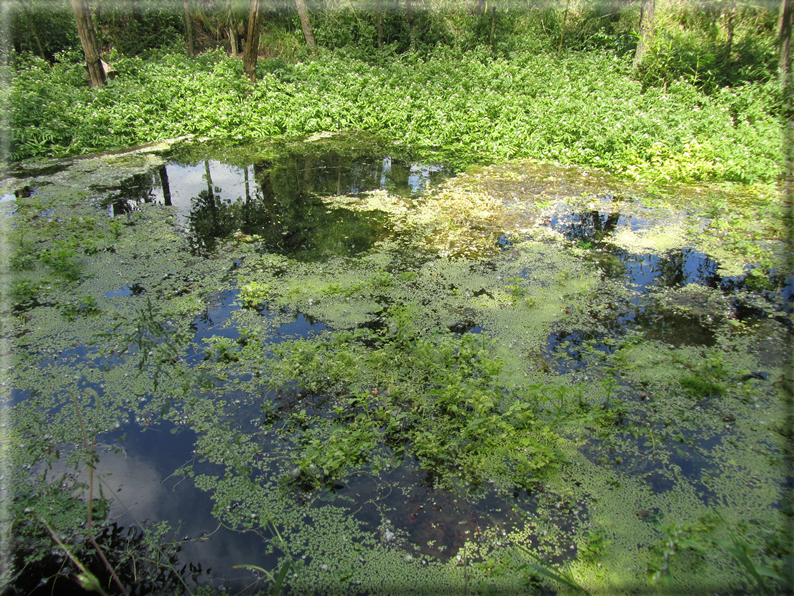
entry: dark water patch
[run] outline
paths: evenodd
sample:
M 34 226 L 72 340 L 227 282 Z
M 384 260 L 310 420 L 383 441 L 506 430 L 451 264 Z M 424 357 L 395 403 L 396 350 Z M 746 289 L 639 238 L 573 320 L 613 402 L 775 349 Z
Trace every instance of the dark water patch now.
M 100 202 L 101 206 L 108 209 L 110 217 L 117 217 L 131 213 L 141 204 L 151 203 L 155 202 L 154 185 L 154 179 L 152 173 L 140 173 L 130 176 L 117 186 L 109 187 L 94 187 L 94 191 L 107 193 L 105 198 Z
M 205 311 L 193 320 L 192 325 L 194 332 L 192 347 L 186 358 L 188 363 L 194 364 L 203 359 L 211 356 L 212 350 L 202 349 L 198 346 L 209 346 L 207 340 L 214 338 L 225 338 L 233 340 L 232 348 L 236 353 L 241 350 L 246 341 L 237 325 L 228 323 L 230 316 L 242 307 L 239 297 L 239 290 L 234 289 L 222 292 L 210 301 Z M 293 320 L 282 324 L 275 328 L 272 335 L 265 343 L 272 345 L 297 339 L 306 339 L 312 335 L 329 329 L 324 323 L 301 312 L 295 312 Z M 275 319 L 276 313 L 270 313 L 266 304 L 257 310 L 264 318 Z
M 601 249 L 597 249 L 588 252 L 585 257 L 587 261 L 597 266 L 601 270 L 603 277 L 617 280 L 621 280 L 625 277 L 627 267 L 625 262 L 626 258 L 622 259 L 608 251 Z M 646 257 L 640 257 L 640 260 L 644 260 Z
M 139 296 L 145 292 L 145 288 L 139 283 L 132 283 L 134 284 L 125 285 L 118 289 L 107 292 L 103 297 L 106 298 L 116 297 Z
M 325 324 L 303 313 L 297 312 L 293 321 L 280 325 L 275 331 L 275 336 L 270 342 L 274 344 L 292 340 L 300 338 L 305 339 L 312 335 L 328 329 Z
M 26 185 L 26 186 L 20 188 L 15 190 L 13 195 L 4 195 L 3 200 L 14 200 L 14 198 L 28 198 L 38 193 L 37 188 L 31 187 Z
M 114 447 L 99 455 L 95 468 L 95 482 L 102 485 L 104 494 L 110 501 L 109 522 L 126 529 L 146 527 L 147 520 L 169 520 L 172 529 L 168 540 L 178 545 L 177 558 L 171 563 L 176 569 L 202 561 L 206 567 L 192 580 L 220 589 L 222 585 L 243 589 L 251 583 L 251 574 L 232 568 L 240 564 L 269 564 L 268 558 L 262 554 L 265 544 L 262 538 L 253 533 L 237 532 L 221 526 L 213 512 L 214 503 L 209 494 L 196 488 L 191 479 L 173 475 L 173 471 L 193 461 L 195 473 L 217 474 L 220 468 L 214 464 L 197 462 L 194 450 L 197 436 L 192 430 L 174 427 L 171 423 L 161 422 L 154 426 L 130 425 L 101 436 L 103 442 Z
M 594 211 L 556 213 L 548 220 L 551 228 L 563 234 L 566 239 L 588 248 L 592 245 L 598 245 L 605 241 L 617 228 L 619 224 L 625 225 L 627 219 L 618 212 L 603 213 L 594 209 Z
M 27 401 L 32 400 L 30 399 L 38 393 L 35 389 L 26 389 L 12 388 L 10 392 L 10 400 L 9 405 L 15 405 Z
M 68 364 L 76 366 L 86 364 L 90 367 L 97 368 L 103 368 L 103 364 L 105 359 L 101 358 L 101 349 L 83 345 L 76 345 L 59 351 L 53 348 L 44 349 L 40 354 L 41 358 L 36 365 L 43 368 L 56 363 L 61 365 Z
M 646 331 L 647 337 L 677 346 L 694 345 L 711 346 L 715 344 L 717 327 L 728 317 L 734 317 L 741 321 L 763 320 L 770 317 L 777 318 L 784 324 L 790 324 L 784 313 L 792 312 L 792 290 L 791 283 L 775 282 L 772 275 L 769 281 L 779 287 L 775 290 L 760 291 L 752 285 L 749 275 L 724 277 L 718 273 L 719 263 L 690 246 L 653 253 L 633 252 L 611 244 L 611 237 L 622 227 L 634 230 L 641 230 L 653 225 L 652 219 L 634 215 L 622 216 L 618 204 L 614 210 L 594 210 L 577 212 L 565 205 L 546 221 L 548 225 L 561 233 L 580 248 L 587 249 L 586 258 L 600 268 L 605 278 L 626 282 L 638 290 L 630 300 L 631 306 L 613 318 L 606 333 L 613 334 L 635 326 Z M 730 300 L 730 307 L 727 311 L 713 312 L 688 305 L 686 309 L 660 308 L 658 303 L 649 302 L 647 297 L 661 288 L 682 288 L 691 285 L 697 285 L 717 290 Z M 566 336 L 570 333 L 557 331 L 557 335 Z
M 695 283 L 715 288 L 723 286 L 723 279 L 717 273 L 718 263 L 693 248 L 671 249 L 661 254 L 635 253 L 605 243 L 586 258 L 601 268 L 606 277 L 626 279 L 632 284 L 646 291 L 653 287 L 676 287 Z M 730 288 L 731 280 L 727 280 L 725 283 L 726 289 Z
M 772 318 L 787 326 L 791 325 L 790 315 L 794 310 L 794 282 L 789 278 L 786 283 L 773 290 L 754 291 L 750 288 L 746 278 L 735 278 L 735 291 L 731 293 L 731 300 L 737 319 L 744 322 L 757 321 Z
M 205 332 L 223 325 L 228 319 L 232 312 L 240 309 L 241 305 L 238 299 L 240 291 L 236 289 L 232 289 L 221 292 L 209 300 L 205 309 L 201 314 L 194 319 L 192 325 L 197 335 L 195 336 L 194 341 L 198 341 L 199 336 L 205 337 Z
M 507 250 L 513 246 L 513 242 L 509 239 L 507 235 L 503 234 L 497 238 L 497 243 L 503 250 Z
M 646 336 L 650 339 L 661 341 L 674 346 L 702 346 L 709 347 L 716 344 L 716 335 L 714 330 L 704 327 L 699 319 L 686 316 L 679 316 L 671 315 L 665 316 L 651 312 L 640 314 L 637 318 L 637 323 L 646 330 Z
M 587 516 L 586 503 L 573 503 L 554 493 L 535 493 L 513 494 L 488 487 L 471 494 L 462 479 L 459 490 L 451 491 L 436 487 L 433 472 L 420 469 L 415 460 L 408 458 L 400 466 L 370 475 L 362 475 L 350 480 L 346 495 L 353 499 L 351 506 L 362 525 L 376 531 L 383 544 L 401 544 L 407 546 L 413 557 L 468 565 L 481 562 L 480 558 L 465 557 L 458 552 L 467 542 L 501 547 L 509 545 L 508 535 L 523 526 L 524 521 L 531 518 L 533 530 L 523 542 L 524 546 L 538 545 L 552 528 L 565 536 L 573 530 L 574 525 Z M 576 552 L 564 537 L 560 546 L 565 555 L 553 558 L 555 564 L 562 563 Z
M 594 351 L 607 355 L 614 353 L 616 349 L 614 345 L 609 339 L 614 339 L 614 334 L 608 336 L 606 332 L 602 333 L 576 331 L 570 332 L 561 331 L 549 333 L 546 343 L 537 356 L 538 362 L 542 369 L 549 371 L 553 370 L 560 374 L 565 374 L 586 368 L 592 364 L 592 356 Z
M 460 335 L 469 332 L 477 333 L 482 332 L 482 328 L 477 325 L 473 320 L 467 319 L 462 319 L 450 325 L 448 328 L 450 332 Z
M 717 274 L 717 263 L 693 248 L 672 249 L 660 254 L 630 252 L 611 243 L 610 239 L 621 228 L 639 231 L 656 225 L 652 219 L 633 214 L 624 215 L 617 211 L 606 211 L 594 210 L 577 212 L 563 207 L 548 220 L 548 225 L 581 248 L 593 250 L 595 254 L 589 258 L 601 267 L 609 278 L 624 276 L 632 283 L 644 288 L 656 285 L 672 287 L 694 283 L 716 287 L 723 281 Z
M 241 336 L 239 328 L 235 325 L 227 324 L 230 315 L 241 308 L 241 304 L 238 302 L 239 290 L 231 289 L 219 293 L 209 300 L 204 311 L 194 318 L 191 324 L 194 333 L 192 342 L 185 357 L 187 363 L 194 365 L 209 356 L 207 348 L 207 340 L 214 337 L 222 337 L 237 341 Z M 236 346 L 237 351 L 243 346 Z
M 627 294 L 611 296 L 608 292 L 593 296 L 580 306 L 575 315 L 585 315 L 587 321 L 597 324 L 598 334 L 588 333 L 587 340 L 596 340 L 598 335 L 608 338 L 619 337 L 629 329 L 637 328 L 645 331 L 647 337 L 674 345 L 714 345 L 717 327 L 733 314 L 723 280 L 717 273 L 717 263 L 695 250 L 688 248 L 667 251 L 661 255 L 633 253 L 607 245 L 587 259 L 597 264 L 607 278 L 625 282 L 631 290 Z M 565 329 L 569 324 L 564 320 L 554 326 L 550 346 L 559 341 L 580 341 L 573 329 Z
M 649 288 L 654 286 L 675 287 L 695 283 L 718 288 L 720 281 L 716 274 L 717 264 L 705 255 L 691 248 L 684 248 L 667 251 L 660 255 L 649 254 L 641 255 L 626 253 L 622 260 L 625 264 L 627 278 L 634 284 L 643 288 Z
M 724 435 L 719 433 L 706 438 L 690 430 L 677 430 L 674 438 L 658 424 L 651 428 L 640 424 L 630 433 L 618 433 L 609 442 L 591 439 L 581 452 L 592 462 L 609 469 L 613 475 L 611 482 L 616 489 L 623 484 L 622 479 L 639 479 L 646 485 L 652 494 L 659 495 L 677 490 L 682 482 L 691 487 L 706 506 L 716 497 L 716 491 L 709 486 L 709 478 L 721 475 L 720 467 L 710 454 L 721 446 Z M 624 417 L 624 424 L 630 421 Z
M 197 254 L 207 254 L 215 250 L 220 240 L 232 236 L 253 245 L 259 250 L 287 255 L 301 261 L 326 260 L 335 256 L 355 256 L 371 248 L 374 243 L 390 234 L 385 215 L 376 212 L 361 213 L 343 209 L 327 209 L 318 198 L 296 196 L 293 205 L 279 205 L 267 204 L 264 200 L 224 202 L 217 195 L 211 196 L 203 190 L 193 203 L 193 208 L 188 216 L 188 234 L 191 250 Z

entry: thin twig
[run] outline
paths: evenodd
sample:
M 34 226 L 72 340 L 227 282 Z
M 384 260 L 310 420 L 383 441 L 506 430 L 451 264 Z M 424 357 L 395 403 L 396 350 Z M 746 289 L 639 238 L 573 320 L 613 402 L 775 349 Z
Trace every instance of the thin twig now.
M 86 529 L 88 534 L 89 540 L 120 590 L 124 596 L 129 596 L 125 588 L 117 576 L 114 569 L 107 560 L 103 552 L 95 540 L 92 529 L 93 480 L 95 449 L 94 438 L 93 435 L 90 449 L 90 457 L 88 462 L 89 468 L 89 487 L 88 510 Z M 80 426 L 86 452 L 89 452 L 89 448 L 84 426 L 78 401 L 75 394 L 72 393 Z
M 92 588 L 97 589 L 103 596 L 107 596 L 102 589 L 96 577 L 78 560 L 58 537 L 46 521 L 40 520 L 50 533 L 53 539 L 64 551 L 72 562 L 82 571 L 83 575 L 80 582 L 84 584 L 90 582 Z

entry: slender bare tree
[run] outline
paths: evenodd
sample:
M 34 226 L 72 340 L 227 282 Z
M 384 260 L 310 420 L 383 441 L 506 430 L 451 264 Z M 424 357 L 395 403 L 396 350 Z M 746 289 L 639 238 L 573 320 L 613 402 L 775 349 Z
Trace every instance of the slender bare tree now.
M 309 15 L 305 0 L 295 0 L 305 40 L 307 45 L 312 49 L 313 53 L 316 49 L 316 43 L 313 34 L 309 17 Z
M 783 0 L 782 3 L 779 33 L 779 67 L 780 81 L 785 82 L 790 69 L 790 49 L 791 41 L 792 19 L 794 15 L 794 0 Z
M 189 55 L 191 56 L 195 55 L 195 50 L 193 38 L 193 32 L 192 21 L 189 8 L 188 0 L 183 0 L 184 18 L 185 22 L 187 45 L 187 50 Z
M 244 70 L 251 83 L 256 83 L 256 68 L 259 46 L 260 34 L 261 0 L 250 0 L 249 8 L 248 29 L 243 56 L 243 60 Z
M 105 74 L 99 54 L 89 7 L 86 0 L 72 0 L 71 2 L 79 36 L 86 60 L 86 64 L 90 80 L 91 87 L 100 87 L 104 85 L 105 81 Z
M 647 52 L 653 37 L 655 16 L 655 0 L 642 0 L 640 18 L 640 38 L 638 43 L 633 61 L 633 68 L 637 69 L 641 63 L 644 57 Z
M 227 0 L 227 18 L 230 47 L 230 52 L 232 56 L 236 56 L 238 49 L 237 26 L 234 20 L 233 13 L 232 0 Z

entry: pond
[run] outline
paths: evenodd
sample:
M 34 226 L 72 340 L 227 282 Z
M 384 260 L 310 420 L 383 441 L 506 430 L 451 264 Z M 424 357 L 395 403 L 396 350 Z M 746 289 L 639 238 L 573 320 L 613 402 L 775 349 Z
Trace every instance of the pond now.
M 105 572 L 85 540 L 85 496 L 94 494 L 94 531 L 123 582 L 144 578 L 153 591 L 267 591 L 280 572 L 285 592 L 298 594 L 519 593 L 539 591 L 654 592 L 662 585 L 695 593 L 740 592 L 753 584 L 725 544 L 741 539 L 765 566 L 781 558 L 781 435 L 774 429 L 785 416 L 775 383 L 783 371 L 792 304 L 791 280 L 747 275 L 746 265 L 700 241 L 716 220 L 589 171 L 529 162 L 461 169 L 412 156 L 409 150 L 364 136 L 321 135 L 303 142 L 235 148 L 187 140 L 69 162 L 20 166 L 5 182 L 2 217 L 8 230 L 11 301 L 5 321 L 3 428 L 8 438 L 3 454 L 10 505 L 2 523 L 13 524 L 17 587 L 69 584 L 66 554 L 53 535 L 102 576 Z

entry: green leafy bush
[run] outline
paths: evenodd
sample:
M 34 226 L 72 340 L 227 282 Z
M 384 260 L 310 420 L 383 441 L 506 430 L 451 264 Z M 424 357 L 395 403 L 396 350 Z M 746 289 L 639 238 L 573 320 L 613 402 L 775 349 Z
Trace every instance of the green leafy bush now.
M 687 376 L 680 379 L 681 387 L 694 396 L 701 398 L 722 395 L 725 391 L 723 387 L 715 383 L 697 377 Z
M 53 272 L 57 276 L 68 282 L 76 281 L 80 278 L 81 272 L 81 265 L 74 250 L 70 248 L 61 247 L 46 250 L 41 253 L 41 261 L 48 266 Z

